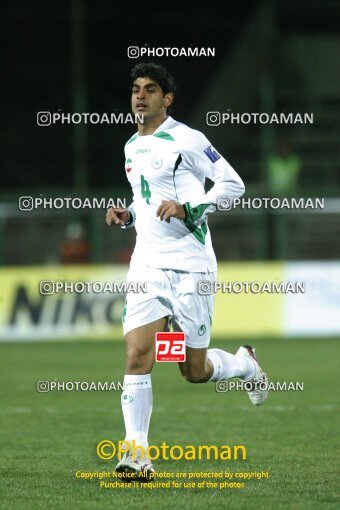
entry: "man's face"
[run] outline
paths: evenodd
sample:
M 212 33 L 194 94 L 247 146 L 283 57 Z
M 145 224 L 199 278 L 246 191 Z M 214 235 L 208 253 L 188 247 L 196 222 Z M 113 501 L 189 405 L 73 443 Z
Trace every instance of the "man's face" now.
M 148 120 L 159 116 L 161 117 L 166 115 L 166 109 L 169 107 L 173 100 L 173 93 L 168 93 L 164 96 L 162 90 L 156 81 L 146 77 L 136 79 L 132 87 L 131 106 L 134 114 L 143 115 L 145 120 Z

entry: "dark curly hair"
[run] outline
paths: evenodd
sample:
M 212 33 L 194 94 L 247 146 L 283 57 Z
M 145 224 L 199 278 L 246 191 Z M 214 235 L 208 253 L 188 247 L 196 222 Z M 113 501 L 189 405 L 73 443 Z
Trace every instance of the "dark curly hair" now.
M 157 82 L 162 90 L 164 95 L 170 92 L 174 94 L 177 88 L 174 79 L 168 72 L 165 68 L 160 65 L 151 62 L 149 63 L 140 63 L 134 66 L 131 72 L 132 83 L 139 78 L 147 77 Z

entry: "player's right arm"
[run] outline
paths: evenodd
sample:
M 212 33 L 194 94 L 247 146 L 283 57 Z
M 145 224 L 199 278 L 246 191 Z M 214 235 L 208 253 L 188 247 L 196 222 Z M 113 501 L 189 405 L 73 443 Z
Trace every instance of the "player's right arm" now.
M 106 215 L 106 222 L 108 226 L 114 225 L 121 226 L 121 228 L 127 228 L 133 226 L 135 222 L 134 202 L 132 202 L 128 208 L 108 208 Z
M 110 228 L 113 225 L 117 225 L 123 228 L 132 227 L 135 221 L 135 215 L 133 211 L 132 203 L 127 209 L 122 207 L 110 207 L 106 212 L 106 222 Z
M 129 209 L 121 208 L 112 208 L 114 207 L 107 209 L 106 216 L 106 222 L 108 226 L 110 226 L 114 224 L 120 225 L 122 226 L 129 221 L 130 214 L 128 210 Z

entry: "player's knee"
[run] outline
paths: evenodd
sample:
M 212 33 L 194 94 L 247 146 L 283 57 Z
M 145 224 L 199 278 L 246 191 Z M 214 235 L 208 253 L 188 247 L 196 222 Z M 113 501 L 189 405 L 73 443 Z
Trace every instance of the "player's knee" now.
M 131 358 L 139 358 L 147 356 L 150 354 L 151 348 L 150 346 L 142 344 L 131 344 L 127 343 L 126 348 L 126 352 L 128 357 Z
M 126 351 L 126 357 L 127 367 L 131 369 L 135 369 L 142 368 L 149 363 L 149 359 L 152 354 L 151 350 L 148 346 L 137 344 L 139 345 L 131 345 L 127 344 Z
M 205 373 L 204 370 L 196 369 L 192 369 L 188 368 L 184 373 L 182 373 L 187 382 L 194 383 L 201 383 L 206 381 Z

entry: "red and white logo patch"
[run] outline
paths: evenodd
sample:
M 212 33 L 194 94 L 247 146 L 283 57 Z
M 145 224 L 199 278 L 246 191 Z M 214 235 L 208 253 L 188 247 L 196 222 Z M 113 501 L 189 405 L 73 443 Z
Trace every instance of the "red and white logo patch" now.
M 155 336 L 155 360 L 158 362 L 183 362 L 186 360 L 185 339 L 185 332 L 157 332 Z

